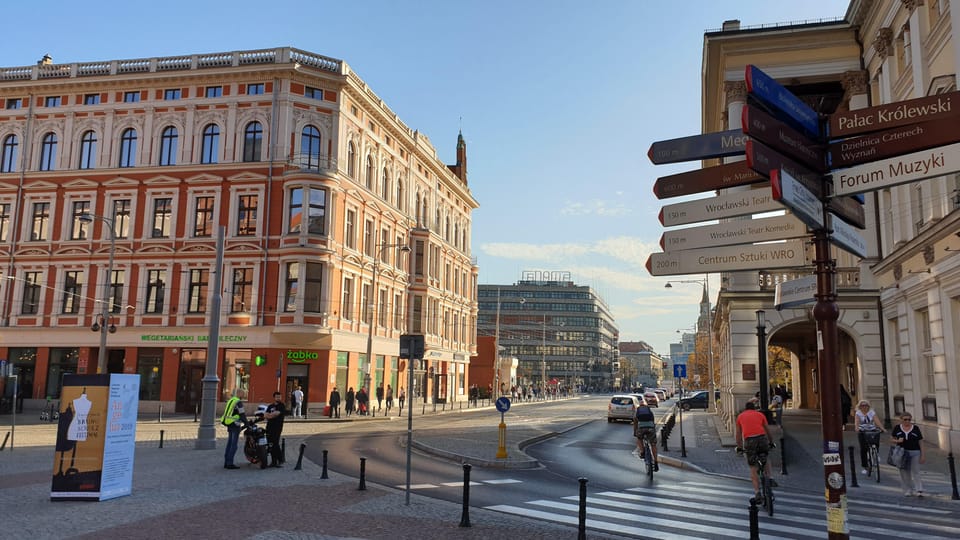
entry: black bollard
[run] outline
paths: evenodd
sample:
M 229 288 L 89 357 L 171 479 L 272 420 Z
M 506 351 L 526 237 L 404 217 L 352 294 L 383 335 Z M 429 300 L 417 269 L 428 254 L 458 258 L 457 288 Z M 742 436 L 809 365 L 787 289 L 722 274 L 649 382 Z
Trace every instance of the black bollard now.
M 281 464 L 285 463 L 286 459 L 285 444 L 285 438 L 281 438 L 281 460 L 280 462 Z
M 302 470 L 302 462 L 304 451 L 306 447 L 306 443 L 301 443 L 300 446 L 298 459 L 294 470 Z M 324 476 L 321 478 L 326 478 L 325 474 L 326 471 L 324 467 Z M 326 452 L 324 451 L 324 457 Z M 324 464 L 325 466 L 325 459 Z
M 365 481 L 365 468 L 366 458 L 361 456 L 360 461 L 360 477 L 358 490 L 366 490 Z
M 164 432 L 164 430 L 160 430 L 159 448 L 163 448 Z
M 685 442 L 685 438 L 682 434 L 680 437 L 681 455 L 683 457 L 687 457 L 686 450 Z
M 857 476 L 856 468 L 855 455 L 855 446 L 849 446 L 850 466 L 851 487 L 859 487 Z
M 960 493 L 958 493 L 957 478 L 954 457 L 951 451 L 947 458 L 950 472 L 952 488 L 952 500 L 960 500 Z
M 194 421 L 195 423 L 198 422 L 199 408 L 199 404 L 196 404 L 195 409 L 195 414 Z
M 782 475 L 787 475 L 787 463 L 785 447 L 785 440 L 782 436 L 780 439 L 781 457 L 781 471 L 780 471 Z
M 668 451 L 668 444 L 669 430 L 661 429 L 660 435 L 662 446 L 663 451 Z
M 468 463 L 464 463 L 463 466 L 464 475 L 463 498 L 461 520 L 459 526 L 462 527 L 471 527 L 469 516 L 469 499 L 470 477 L 471 465 Z
M 4 450 L 10 437 L 11 433 L 7 432 L 4 438 L 2 445 L 0 445 L 0 451 Z
M 322 453 L 322 470 L 321 479 L 328 479 L 328 470 L 327 466 L 328 462 L 328 450 L 324 449 Z
M 749 508 L 749 522 L 750 540 L 759 540 L 759 527 L 758 514 L 759 510 L 756 498 L 751 498 Z
M 586 511 L 587 489 L 588 478 L 582 477 L 578 478 L 579 484 L 579 504 L 578 527 L 578 540 L 586 540 Z
M 425 413 L 425 404 L 423 404 L 422 407 L 421 415 L 424 415 Z
M 158 407 L 158 423 L 162 423 L 163 406 L 161 403 Z

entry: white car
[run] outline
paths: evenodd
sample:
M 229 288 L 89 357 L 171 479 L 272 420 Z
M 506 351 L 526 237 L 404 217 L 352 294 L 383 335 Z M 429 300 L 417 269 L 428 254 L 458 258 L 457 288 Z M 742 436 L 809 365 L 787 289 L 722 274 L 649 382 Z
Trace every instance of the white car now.
M 660 399 L 656 392 L 652 390 L 646 390 L 644 393 L 644 397 L 646 402 L 649 407 L 659 407 L 659 403 Z
M 624 394 L 619 394 L 611 397 L 608 407 L 608 423 L 612 423 L 616 420 L 626 420 L 632 422 L 640 402 L 636 396 Z

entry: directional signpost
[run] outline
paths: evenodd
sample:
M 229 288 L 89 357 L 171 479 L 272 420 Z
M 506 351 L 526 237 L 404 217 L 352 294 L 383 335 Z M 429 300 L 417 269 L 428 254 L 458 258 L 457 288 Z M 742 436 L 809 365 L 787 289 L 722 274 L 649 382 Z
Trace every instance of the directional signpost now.
M 960 116 L 960 90 L 947 93 L 856 110 L 836 113 L 829 118 L 830 138 L 837 138 L 886 130 L 901 126 L 948 118 L 956 121 Z
M 776 284 L 774 305 L 775 309 L 780 310 L 784 308 L 791 308 L 801 305 L 815 302 L 815 294 L 817 290 L 817 281 L 815 275 L 810 275 L 800 278 Z
M 740 129 L 736 129 L 720 132 L 703 134 L 656 142 L 652 144 L 647 155 L 653 164 L 663 164 L 731 156 L 743 153 L 746 138 Z
M 714 225 L 687 228 L 664 232 L 661 237 L 660 246 L 665 251 L 673 251 L 698 248 L 773 241 L 808 236 L 808 231 L 803 222 L 791 215 L 783 215 L 756 219 L 728 221 Z
M 658 217 L 664 226 L 674 226 L 772 211 L 783 207 L 773 200 L 770 188 L 759 189 L 739 192 L 667 205 L 662 208 Z
M 902 184 L 953 173 L 960 171 L 960 143 L 948 145 L 887 159 L 866 163 L 834 172 L 834 194 L 839 195 L 846 195 L 871 191 Z
M 647 271 L 654 276 L 664 276 L 711 273 L 718 272 L 797 267 L 805 265 L 807 261 L 803 240 L 790 240 L 785 242 L 751 245 L 724 246 L 712 248 L 685 250 L 651 254 L 646 263 Z
M 654 194 L 659 199 L 663 199 L 713 191 L 720 189 L 757 183 L 762 181 L 763 177 L 751 170 L 744 161 L 738 161 L 733 163 L 704 168 L 659 178 L 654 184 Z
M 824 206 L 820 199 L 784 170 L 772 170 L 770 174 L 773 198 L 789 208 L 812 229 L 823 228 L 825 224 L 824 211 Z

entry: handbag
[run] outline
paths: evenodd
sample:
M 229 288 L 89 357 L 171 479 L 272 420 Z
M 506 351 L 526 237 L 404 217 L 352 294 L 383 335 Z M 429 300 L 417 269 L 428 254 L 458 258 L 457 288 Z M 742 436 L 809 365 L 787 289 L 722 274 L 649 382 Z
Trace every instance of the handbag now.
M 887 464 L 897 467 L 899 469 L 905 469 L 908 463 L 908 456 L 905 450 L 900 445 L 892 445 L 889 450 L 887 460 Z

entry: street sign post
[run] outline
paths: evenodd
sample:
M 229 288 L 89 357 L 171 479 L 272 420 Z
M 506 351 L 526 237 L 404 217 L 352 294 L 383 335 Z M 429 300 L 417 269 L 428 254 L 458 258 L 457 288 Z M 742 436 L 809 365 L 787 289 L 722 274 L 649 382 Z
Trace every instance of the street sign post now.
M 784 215 L 756 219 L 731 221 L 718 224 L 687 228 L 664 232 L 661 237 L 660 246 L 665 251 L 671 251 L 728 245 L 758 243 L 802 237 L 808 234 L 806 226 L 796 217 L 789 215 Z
M 824 212 L 824 205 L 818 198 L 784 170 L 771 170 L 771 186 L 773 198 L 792 210 L 796 216 L 813 229 L 821 228 L 825 225 Z
M 731 271 L 799 267 L 807 264 L 804 241 L 800 240 L 789 240 L 785 242 L 764 244 L 725 246 L 711 248 L 686 250 L 651 254 L 646 263 L 647 270 L 653 276 L 664 276 L 711 273 Z
M 834 219 L 835 216 L 830 215 L 830 224 L 832 231 L 830 238 L 831 242 L 849 252 L 862 258 L 867 257 L 867 248 L 865 240 L 858 230 L 839 219 Z
M 725 131 L 697 135 L 654 142 L 648 151 L 648 157 L 653 164 L 664 164 L 724 157 L 742 154 L 746 138 L 740 129 L 734 129 Z
M 819 137 L 821 132 L 818 113 L 812 109 L 802 101 L 764 72 L 752 65 L 747 65 L 745 69 L 745 81 L 748 94 L 753 96 L 765 105 L 780 113 L 781 119 L 788 122 L 804 131 L 808 136 Z
M 845 169 L 833 171 L 834 195 L 846 195 L 871 191 L 911 182 L 958 172 L 960 168 L 960 143 L 953 144 L 882 160 L 866 163 Z
M 960 90 L 947 93 L 919 98 L 850 111 L 838 112 L 831 115 L 829 120 L 830 138 L 837 138 L 885 130 L 900 126 L 946 118 L 957 119 L 960 115 Z
M 948 118 L 894 128 L 881 132 L 845 139 L 831 143 L 829 147 L 830 166 L 835 169 L 852 166 L 866 162 L 889 158 L 917 151 L 960 142 L 960 131 L 957 118 Z
M 778 151 L 793 157 L 818 173 L 822 173 L 826 167 L 826 155 L 819 147 L 817 142 L 804 135 L 756 107 L 748 104 L 742 110 L 742 123 L 744 133 Z
M 781 205 L 774 201 L 769 187 L 759 188 L 707 198 L 666 205 L 661 210 L 659 214 L 660 222 L 667 227 L 759 213 L 782 209 Z
M 778 311 L 784 309 L 815 302 L 815 294 L 817 290 L 817 282 L 815 274 L 776 284 L 775 293 L 774 306 Z
M 761 182 L 763 178 L 751 169 L 742 161 L 732 163 L 703 168 L 658 178 L 654 184 L 653 190 L 656 197 L 662 199 L 700 193 Z
M 673 377 L 682 379 L 686 377 L 686 364 L 673 364 Z

